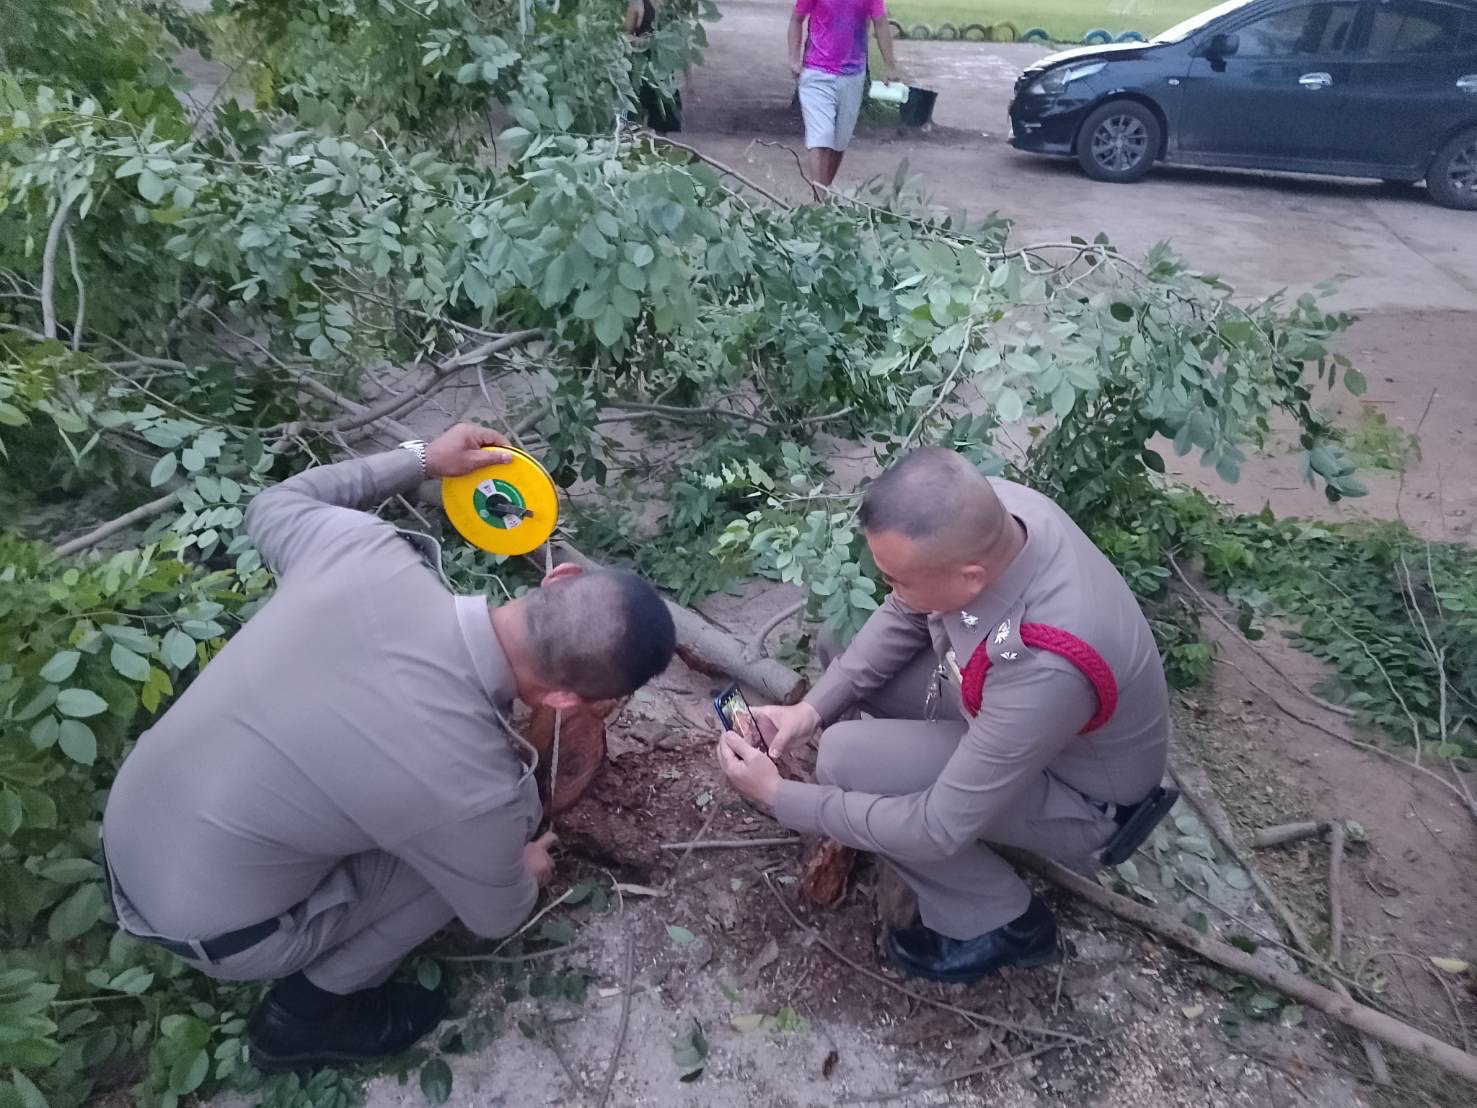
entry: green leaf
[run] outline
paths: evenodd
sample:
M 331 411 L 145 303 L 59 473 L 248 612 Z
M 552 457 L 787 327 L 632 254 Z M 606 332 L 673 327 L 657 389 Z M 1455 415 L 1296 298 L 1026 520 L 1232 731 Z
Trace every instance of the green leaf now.
M 115 642 L 110 652 L 110 661 L 115 671 L 128 680 L 142 682 L 148 678 L 149 664 L 145 658 L 119 643 Z
M 1250 889 L 1253 883 L 1247 871 L 1237 866 L 1231 866 L 1226 869 L 1223 876 L 1227 884 L 1232 888 L 1244 891 Z
M 95 880 L 100 876 L 100 868 L 98 864 L 85 858 L 66 858 L 50 862 L 40 868 L 40 875 L 46 879 L 61 884 L 78 884 L 84 881 Z
M 1128 322 L 1134 318 L 1134 308 L 1130 305 L 1124 302 L 1119 301 L 1112 304 L 1110 308 L 1110 312 L 1113 318 L 1119 322 Z
M 138 191 L 142 198 L 150 203 L 157 203 L 163 198 L 166 188 L 164 181 L 151 170 L 145 169 L 139 176 L 137 182 Z
M 53 911 L 48 922 L 48 935 L 53 942 L 62 943 L 68 942 L 82 935 L 97 923 L 104 903 L 102 889 L 98 883 L 89 883 L 78 888 Z
M 679 1072 L 679 1079 L 685 1082 L 699 1079 L 704 1069 L 709 1050 L 709 1045 L 700 1025 L 695 1020 L 690 1029 L 673 1036 L 672 1043 L 673 1060 Z
M 102 697 L 88 689 L 68 688 L 59 692 L 55 701 L 57 710 L 66 716 L 77 718 L 88 718 L 102 713 L 108 710 L 108 704 Z
M 449 1098 L 453 1085 L 453 1074 L 448 1064 L 442 1058 L 435 1058 L 426 1063 L 421 1069 L 419 1077 L 420 1088 L 428 1103 L 439 1106 Z
M 1351 367 L 1345 370 L 1344 377 L 1345 385 L 1349 392 L 1356 397 L 1364 395 L 1367 389 L 1367 380 L 1361 372 Z
M 8 789 L 0 790 L 0 838 L 9 839 L 20 827 L 24 817 L 24 810 L 20 797 L 15 792 Z
M 597 260 L 605 260 L 609 254 L 609 244 L 593 222 L 587 222 L 580 227 L 575 237 L 576 242 L 588 253 Z
M 195 640 L 177 628 L 171 628 L 165 635 L 162 646 L 162 652 L 166 661 L 178 669 L 184 669 L 194 662 L 197 656 Z
M 60 732 L 60 722 L 55 715 L 48 714 L 41 717 L 32 728 L 30 734 L 30 741 L 37 750 L 45 750 L 51 748 L 56 742 Z
M 150 988 L 154 980 L 154 973 L 141 966 L 134 966 L 122 972 L 112 979 L 107 988 L 111 991 L 119 992 L 129 995 L 140 995 Z
M 996 415 L 1002 423 L 1012 423 L 1018 421 L 1024 415 L 1024 403 L 1018 392 L 1011 388 L 1004 388 L 1001 392 L 996 402 Z
M 1142 451 L 1140 456 L 1143 463 L 1147 468 L 1154 472 L 1163 474 L 1166 470 L 1166 465 L 1162 456 L 1156 452 L 1147 448 Z
M 14 1069 L 12 1073 L 13 1084 L 22 1108 L 50 1108 L 47 1100 L 38 1087 L 19 1069 Z
M 169 1091 L 178 1096 L 188 1095 L 200 1087 L 208 1073 L 210 1059 L 206 1050 L 202 1048 L 177 1060 L 171 1070 L 169 1080 Z
M 77 666 L 80 656 L 80 652 L 73 650 L 64 650 L 53 655 L 40 671 L 39 675 L 42 680 L 55 684 L 59 684 L 71 677 Z
M 419 963 L 417 967 L 417 980 L 421 987 L 427 990 L 433 991 L 439 988 L 443 976 L 441 964 L 432 960 L 427 960 Z
M 618 279 L 623 287 L 633 292 L 640 292 L 645 289 L 646 281 L 645 275 L 641 269 L 629 262 L 623 262 L 618 266 L 617 273 Z
M 672 941 L 679 946 L 685 946 L 696 942 L 696 935 L 687 928 L 677 925 L 667 925 L 666 931 Z
M 78 764 L 91 765 L 95 763 L 97 752 L 97 742 L 93 731 L 87 724 L 75 719 L 68 719 L 61 722 L 58 740 L 61 751 Z
M 594 328 L 596 337 L 604 346 L 613 347 L 623 335 L 625 326 L 625 317 L 613 306 L 606 309 L 597 321 Z
M 60 690 L 53 684 L 47 684 L 27 703 L 14 714 L 13 719 L 17 722 L 26 722 L 38 716 L 43 712 L 50 708 L 57 702 Z
M 1186 925 L 1203 935 L 1209 933 L 1209 920 L 1204 912 L 1196 911 L 1189 911 L 1184 915 L 1183 921 Z
M 151 487 L 158 487 L 172 478 L 176 472 L 178 465 L 178 459 L 175 453 L 170 452 L 159 459 L 153 467 L 150 473 L 149 482 Z

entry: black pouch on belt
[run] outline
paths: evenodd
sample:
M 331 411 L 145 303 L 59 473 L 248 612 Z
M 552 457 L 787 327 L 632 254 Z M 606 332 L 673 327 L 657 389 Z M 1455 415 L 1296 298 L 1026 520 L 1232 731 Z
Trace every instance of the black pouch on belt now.
M 1171 787 L 1159 786 L 1138 804 L 1126 809 L 1121 809 L 1115 817 L 1120 826 L 1100 851 L 1099 859 L 1104 865 L 1115 866 L 1129 859 L 1150 835 L 1155 827 L 1173 807 L 1180 797 L 1179 791 Z

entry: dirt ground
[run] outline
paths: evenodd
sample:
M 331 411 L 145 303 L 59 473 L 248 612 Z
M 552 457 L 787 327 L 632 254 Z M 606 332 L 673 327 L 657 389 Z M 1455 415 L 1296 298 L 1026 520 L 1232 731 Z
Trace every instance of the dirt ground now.
M 527 998 L 525 981 L 510 992 L 509 967 L 459 977 L 474 1009 L 497 1011 L 498 1036 L 486 1049 L 452 1058 L 454 1106 L 569 1104 L 763 1106 L 835 1105 L 884 1098 L 905 1105 L 1295 1106 L 1462 1104 L 1472 1099 L 1395 1056 L 1400 1096 L 1372 1094 L 1359 1047 L 1343 1029 L 1308 1011 L 1299 1023 L 1251 1022 L 1232 1035 L 1233 1007 L 1198 964 L 1072 900 L 1051 897 L 1064 926 L 1064 962 L 969 988 L 883 984 L 871 894 L 878 871 L 864 863 L 839 909 L 788 914 L 801 854 L 794 846 L 696 851 L 682 862 L 661 844 L 692 839 L 717 804 L 710 839 L 740 839 L 784 834 L 724 792 L 712 761 L 707 680 L 679 664 L 627 706 L 610 733 L 610 760 L 586 800 L 559 821 L 567 845 L 559 890 L 580 879 L 629 887 L 600 914 L 587 904 L 550 913 L 574 925 L 578 948 L 521 967 L 582 969 L 591 981 L 584 1003 Z M 1477 217 L 1433 208 L 1419 191 L 1395 195 L 1373 184 L 1168 170 L 1131 189 L 1091 184 L 1070 165 L 1016 154 L 1006 144 L 1005 106 L 1014 76 L 1039 48 L 949 43 L 901 43 L 898 51 L 911 78 L 942 92 L 931 133 L 863 129 L 837 183 L 844 187 L 907 162 L 943 204 L 1009 215 L 1022 243 L 1104 231 L 1127 251 L 1168 239 L 1200 268 L 1220 273 L 1248 297 L 1308 288 L 1333 275 L 1349 275 L 1330 302 L 1362 317 L 1340 344 L 1370 380 L 1366 398 L 1328 397 L 1329 410 L 1351 430 L 1376 417 L 1419 440 L 1399 468 L 1366 471 L 1371 496 L 1334 507 L 1300 482 L 1291 446 L 1274 440 L 1234 487 L 1205 483 L 1238 507 L 1334 518 L 1401 516 L 1427 538 L 1472 542 L 1477 511 L 1477 278 Z M 1471 921 L 1477 913 L 1477 839 L 1472 822 L 1442 789 L 1339 738 L 1368 739 L 1300 694 L 1318 681 L 1317 663 L 1271 636 L 1255 648 L 1228 638 L 1212 680 L 1177 699 L 1177 760 L 1208 775 L 1209 802 L 1244 838 L 1261 825 L 1332 816 L 1359 821 L 1369 840 L 1350 847 L 1343 889 L 1351 963 L 1414 1023 L 1458 1043 L 1477 1019 L 1477 1004 L 1430 964 L 1430 956 L 1477 959 Z M 724 0 L 706 65 L 690 75 L 686 140 L 785 196 L 805 196 L 790 154 L 753 141 L 800 144 L 784 56 L 785 0 Z M 1259 862 L 1317 940 L 1326 931 L 1326 847 L 1309 842 L 1259 854 Z M 744 638 L 794 598 L 784 590 L 753 586 L 707 603 L 709 616 Z M 931 1001 L 1084 1039 L 1014 1064 L 1031 1041 L 935 1007 Z M 1276 934 L 1266 909 L 1249 896 L 1206 912 L 1221 937 Z M 672 1039 L 690 1036 L 695 1020 L 710 1046 L 700 1079 L 681 1082 Z M 422 1104 L 414 1077 L 371 1082 L 368 1108 Z M 1177 919 L 1186 909 L 1146 872 L 1145 885 Z M 1173 473 L 1196 483 L 1199 467 L 1187 459 Z M 955 1083 L 943 1079 L 998 1063 L 998 1069 Z M 608 1101 L 602 1098 L 611 1054 L 617 1054 Z M 824 949 L 810 925 L 854 965 Z

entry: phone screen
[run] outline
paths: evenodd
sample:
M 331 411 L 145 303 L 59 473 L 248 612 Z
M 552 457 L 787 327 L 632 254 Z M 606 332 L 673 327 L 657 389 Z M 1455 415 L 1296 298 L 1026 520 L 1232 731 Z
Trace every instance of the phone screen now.
M 765 746 L 761 734 L 750 709 L 741 691 L 736 685 L 730 687 L 715 697 L 715 705 L 725 726 L 762 750 Z

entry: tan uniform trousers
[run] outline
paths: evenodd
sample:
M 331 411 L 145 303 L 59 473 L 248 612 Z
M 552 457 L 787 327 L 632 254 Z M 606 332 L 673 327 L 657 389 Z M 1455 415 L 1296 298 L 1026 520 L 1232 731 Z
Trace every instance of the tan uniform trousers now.
M 299 905 L 281 917 L 278 930 L 258 944 L 215 963 L 191 960 L 191 964 L 212 977 L 228 980 L 273 980 L 301 971 L 315 985 L 332 993 L 345 994 L 382 984 L 412 950 L 456 918 L 452 908 L 416 870 L 394 856 L 381 851 L 372 851 L 347 858 Z
M 816 770 L 818 782 L 843 789 L 887 795 L 905 795 L 926 790 L 935 782 L 966 730 L 957 688 L 946 686 L 933 723 L 922 720 L 926 694 L 938 661 L 932 649 L 926 648 L 891 681 L 864 700 L 859 707 L 874 718 L 835 724 L 823 731 Z M 1008 923 L 1026 911 L 1031 893 L 1013 867 L 981 841 L 953 855 L 925 862 L 886 860 L 915 891 L 923 924 L 951 938 L 970 939 Z M 1079 792 L 1046 772 L 994 824 L 990 841 L 1022 848 L 1075 865 L 1087 865 L 1117 828 L 1111 819 Z M 827 665 L 838 651 L 835 642 L 821 641 L 821 659 Z

